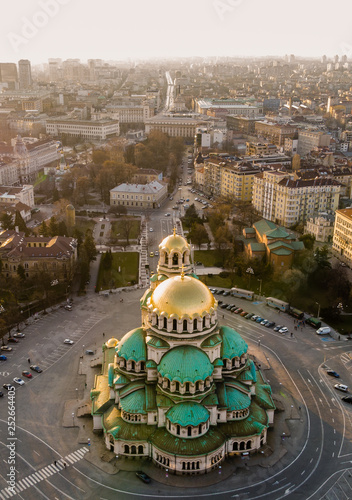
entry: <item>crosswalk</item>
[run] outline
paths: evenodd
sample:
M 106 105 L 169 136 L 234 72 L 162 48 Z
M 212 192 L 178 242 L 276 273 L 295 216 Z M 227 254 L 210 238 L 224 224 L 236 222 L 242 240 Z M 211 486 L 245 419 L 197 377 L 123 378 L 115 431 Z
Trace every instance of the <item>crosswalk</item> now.
M 87 447 L 83 447 L 73 452 L 62 459 L 58 460 L 56 464 L 51 464 L 20 480 L 21 481 L 16 481 L 16 485 L 13 489 L 9 488 L 6 488 L 0 491 L 0 500 L 6 500 L 38 483 L 47 479 L 78 461 L 84 458 L 85 454 L 89 451 Z

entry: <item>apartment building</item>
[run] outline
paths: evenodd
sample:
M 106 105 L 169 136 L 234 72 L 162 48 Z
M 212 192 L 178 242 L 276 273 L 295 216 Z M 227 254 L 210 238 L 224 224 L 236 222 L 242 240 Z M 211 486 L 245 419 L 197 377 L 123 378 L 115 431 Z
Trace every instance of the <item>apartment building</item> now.
M 350 267 L 352 264 L 352 208 L 345 208 L 347 209 L 336 210 L 335 217 L 335 222 L 333 236 L 333 244 L 332 249 L 338 256 L 343 257 L 343 260 L 347 262 Z
M 331 136 L 323 132 L 319 131 L 300 130 L 298 133 L 298 144 L 297 151 L 299 155 L 304 156 L 308 154 L 316 148 L 321 147 L 329 147 L 331 140 Z
M 119 135 L 119 120 L 113 120 L 86 120 L 62 119 L 59 118 L 55 119 L 48 119 L 46 123 L 46 133 L 56 137 L 60 136 L 62 133 L 72 137 L 76 137 L 88 140 L 104 140 L 108 138 Z
M 139 123 L 143 124 L 146 120 L 154 115 L 154 106 L 150 105 L 138 104 L 124 104 L 119 105 L 110 105 L 106 107 L 107 112 L 111 119 L 115 119 L 118 120 L 120 124 L 129 123 Z
M 32 208 L 35 206 L 34 199 L 34 190 L 32 185 L 25 185 L 16 187 L 12 186 L 0 185 L 0 203 L 5 204 L 11 204 L 20 202 Z
M 255 209 L 266 219 L 282 225 L 286 227 L 290 227 L 294 224 L 304 222 L 318 212 L 334 213 L 338 206 L 341 189 L 340 183 L 330 178 L 320 178 L 309 180 L 295 180 L 285 172 L 275 171 L 265 171 L 258 174 L 254 177 L 252 202 Z
M 277 146 L 273 144 L 267 144 L 250 142 L 246 142 L 246 155 L 268 155 L 277 153 Z
M 275 122 L 261 121 L 255 121 L 255 131 L 256 135 L 269 139 L 272 143 L 278 146 L 284 146 L 285 140 L 287 138 L 294 138 L 297 129 L 289 125 L 280 125 Z
M 332 241 L 334 229 L 334 225 L 335 217 L 333 214 L 326 214 L 322 213 L 311 217 L 307 220 L 304 229 L 304 234 L 310 234 L 315 237 L 315 240 L 319 242 L 328 242 Z
M 124 183 L 110 190 L 110 206 L 119 205 L 125 206 L 129 209 L 138 209 L 140 210 L 148 208 L 152 209 L 154 208 L 158 208 L 163 200 L 167 197 L 167 185 L 157 181 L 153 181 L 148 184 L 132 184 Z

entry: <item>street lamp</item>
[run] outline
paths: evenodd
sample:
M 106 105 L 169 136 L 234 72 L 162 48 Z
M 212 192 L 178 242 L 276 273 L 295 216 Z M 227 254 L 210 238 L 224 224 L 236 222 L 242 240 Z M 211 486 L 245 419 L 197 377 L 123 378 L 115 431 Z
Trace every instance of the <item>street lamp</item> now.
M 251 275 L 254 275 L 254 271 L 250 266 L 248 269 L 247 267 L 246 273 L 249 274 L 249 287 L 250 289 Z
M 318 308 L 317 319 L 319 319 L 320 313 L 320 303 L 316 302 L 316 305 L 318 305 Z

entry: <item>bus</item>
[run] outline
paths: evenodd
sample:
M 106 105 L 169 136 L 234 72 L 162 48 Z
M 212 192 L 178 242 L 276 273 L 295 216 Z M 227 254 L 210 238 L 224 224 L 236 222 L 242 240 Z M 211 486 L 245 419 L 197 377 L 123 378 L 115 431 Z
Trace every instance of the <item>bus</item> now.
M 234 287 L 235 288 L 231 288 L 231 294 L 233 297 L 237 297 L 246 299 L 252 301 L 254 296 L 254 292 Z
M 290 308 L 289 313 L 292 316 L 300 320 L 304 318 L 304 312 L 303 312 L 299 310 L 294 308 Z
M 306 323 L 312 326 L 313 328 L 318 329 L 321 327 L 321 322 L 318 318 L 312 317 L 311 317 L 306 320 Z
M 278 309 L 281 311 L 286 312 L 289 310 L 289 303 L 283 301 L 273 297 L 267 297 L 266 300 L 266 304 L 271 307 Z

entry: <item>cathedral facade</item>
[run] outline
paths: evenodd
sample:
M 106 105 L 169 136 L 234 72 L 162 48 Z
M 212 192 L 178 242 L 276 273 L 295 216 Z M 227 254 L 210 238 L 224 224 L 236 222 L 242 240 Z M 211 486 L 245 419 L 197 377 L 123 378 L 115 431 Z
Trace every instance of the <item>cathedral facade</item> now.
M 189 243 L 175 232 L 162 241 L 159 247 L 160 256 L 157 273 L 152 276 L 150 288 L 146 290 L 141 300 L 141 326 L 126 333 L 120 341 L 112 337 L 103 346 L 102 373 L 97 376 L 91 394 L 94 431 L 103 430 L 106 447 L 120 456 L 150 457 L 155 464 L 175 474 L 203 474 L 217 467 L 230 455 L 256 452 L 266 444 L 268 427 L 273 425 L 275 407 L 272 399 L 270 386 L 266 384 L 259 368 L 249 356 L 247 344 L 235 330 L 218 323 L 218 303 L 208 288 L 192 272 Z

